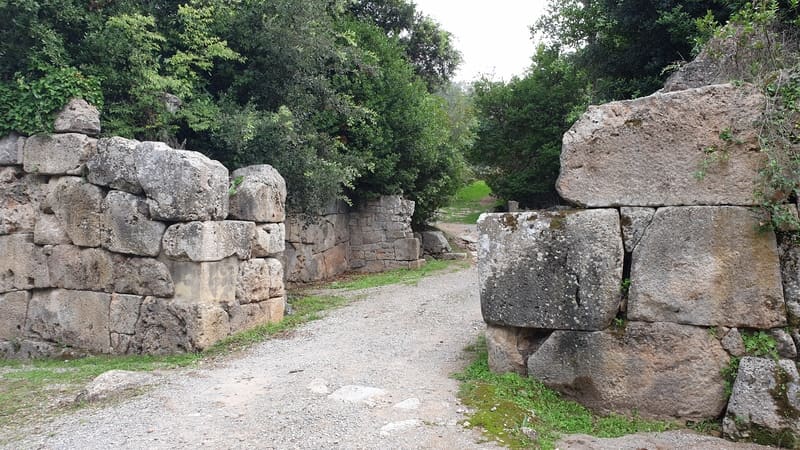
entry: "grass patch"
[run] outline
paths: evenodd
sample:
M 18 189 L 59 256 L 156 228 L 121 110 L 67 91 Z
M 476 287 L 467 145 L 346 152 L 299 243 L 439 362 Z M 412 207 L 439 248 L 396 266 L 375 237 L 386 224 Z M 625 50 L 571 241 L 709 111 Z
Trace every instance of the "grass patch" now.
M 498 201 L 487 202 L 487 198 L 491 196 L 491 190 L 484 181 L 480 180 L 461 188 L 456 194 L 450 204 L 439 211 L 438 220 L 443 222 L 456 223 L 474 224 L 477 220 L 480 214 L 492 210 L 497 205 Z
M 676 423 L 663 421 L 650 421 L 635 417 L 631 418 L 619 415 L 599 416 L 576 402 L 563 399 L 558 393 L 548 388 L 535 379 L 522 377 L 516 374 L 495 374 L 489 371 L 485 339 L 481 338 L 475 346 L 466 350 L 474 353 L 474 361 L 462 372 L 455 375 L 462 383 L 459 396 L 463 404 L 475 410 L 468 419 L 471 427 L 482 428 L 486 436 L 511 448 L 526 448 L 553 449 L 556 441 L 561 435 L 579 433 L 603 437 L 616 437 L 637 432 L 657 432 L 678 428 Z M 532 430 L 525 434 L 523 428 Z
M 345 289 L 356 290 L 395 284 L 416 285 L 420 279 L 433 273 L 449 269 L 469 267 L 469 263 L 464 261 L 429 260 L 423 266 L 417 269 L 398 269 L 381 273 L 357 275 L 350 275 L 346 279 L 330 283 L 328 287 L 336 289 Z

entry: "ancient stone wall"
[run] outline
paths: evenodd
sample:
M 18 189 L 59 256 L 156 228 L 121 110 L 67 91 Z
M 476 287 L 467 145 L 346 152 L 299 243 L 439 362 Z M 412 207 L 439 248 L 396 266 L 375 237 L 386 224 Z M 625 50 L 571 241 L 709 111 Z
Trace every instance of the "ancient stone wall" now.
M 377 272 L 399 268 L 413 268 L 422 265 L 420 239 L 414 236 L 411 227 L 411 217 L 414 211 L 414 202 L 398 196 L 383 196 L 352 209 L 342 202 L 334 202 L 318 215 L 288 214 L 286 228 L 286 269 L 288 281 L 304 283 L 329 279 L 347 271 L 366 272 Z
M 800 437 L 800 382 L 796 367 L 800 337 L 800 247 L 790 234 L 772 232 L 755 198 L 756 182 L 765 157 L 759 150 L 758 127 L 765 101 L 753 86 L 724 84 L 700 87 L 591 107 L 564 137 L 558 190 L 566 200 L 586 208 L 483 215 L 479 220 L 479 267 L 483 316 L 488 325 L 489 364 L 496 371 L 526 374 L 597 410 L 668 418 L 711 419 L 725 414 L 725 435 L 740 438 L 762 429 Z M 742 357 L 730 402 L 723 373 L 733 371 Z M 777 343 L 756 357 L 746 356 L 755 341 Z M 796 204 L 785 205 L 796 215 Z
M 139 142 L 117 137 L 96 139 L 101 129 L 96 109 L 81 101 L 74 101 L 57 117 L 55 133 L 24 137 L 13 135 L 0 139 L 0 356 L 25 358 L 72 353 L 162 353 L 203 350 L 228 335 L 255 325 L 282 320 L 285 306 L 283 267 L 279 258 L 283 250 L 285 181 L 272 167 L 266 165 L 243 168 L 231 173 L 221 164 L 195 152 L 173 149 L 160 142 Z

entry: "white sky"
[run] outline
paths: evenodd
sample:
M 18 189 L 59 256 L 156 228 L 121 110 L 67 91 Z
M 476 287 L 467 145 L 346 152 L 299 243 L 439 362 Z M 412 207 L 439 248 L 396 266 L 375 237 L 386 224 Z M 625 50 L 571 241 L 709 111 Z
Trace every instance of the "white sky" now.
M 522 75 L 529 66 L 535 49 L 529 29 L 540 15 L 544 14 L 548 0 L 413 0 L 418 9 L 441 24 L 442 28 L 453 34 L 455 38 L 455 45 L 462 54 L 464 61 L 455 77 L 455 81 L 472 81 L 484 74 L 491 75 L 494 80 L 508 80 L 514 75 Z

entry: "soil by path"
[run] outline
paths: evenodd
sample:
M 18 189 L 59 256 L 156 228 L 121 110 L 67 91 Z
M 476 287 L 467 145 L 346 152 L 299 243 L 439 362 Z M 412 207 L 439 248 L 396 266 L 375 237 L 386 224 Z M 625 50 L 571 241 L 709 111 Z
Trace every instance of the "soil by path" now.
M 479 432 L 463 428 L 459 423 L 464 417 L 456 396 L 459 384 L 449 376 L 466 365 L 462 348 L 473 343 L 484 328 L 479 309 L 477 274 L 474 268 L 425 278 L 416 286 L 396 285 L 362 291 L 360 301 L 330 313 L 325 319 L 305 325 L 284 339 L 273 339 L 215 367 L 177 372 L 163 385 L 143 395 L 110 407 L 86 409 L 25 431 L 23 440 L 5 443 L 6 448 L 86 449 L 131 448 L 153 449 L 168 448 L 328 448 L 369 449 L 438 448 L 442 449 L 497 448 L 492 443 L 482 443 Z

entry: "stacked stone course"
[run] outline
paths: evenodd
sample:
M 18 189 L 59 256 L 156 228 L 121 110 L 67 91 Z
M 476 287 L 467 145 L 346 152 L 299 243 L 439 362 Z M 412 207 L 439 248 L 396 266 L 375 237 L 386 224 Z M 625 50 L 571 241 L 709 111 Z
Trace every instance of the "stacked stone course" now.
M 756 206 L 757 175 L 766 158 L 759 150 L 757 127 L 763 113 L 764 97 L 754 86 L 724 84 L 707 86 L 591 107 L 564 137 L 558 190 L 565 199 L 584 208 L 483 215 L 479 220 L 479 266 L 483 317 L 488 324 L 489 364 L 495 371 L 525 373 L 597 410 L 663 418 L 714 419 L 725 413 L 724 432 L 732 438 L 746 438 L 758 428 L 800 437 L 800 382 L 796 367 L 800 333 L 800 250 L 794 241 L 763 227 L 769 221 Z M 745 356 L 742 333 L 764 332 L 776 339 L 778 360 Z M 743 357 L 729 403 L 723 373 L 734 357 Z M 726 156 L 706 165 L 710 147 Z M 696 171 L 707 165 L 702 177 Z M 722 139 L 727 132 L 736 139 Z
M 101 129 L 97 110 L 80 100 L 73 100 L 56 119 L 55 133 L 24 137 L 13 134 L 0 140 L 0 357 L 25 358 L 76 353 L 165 353 L 202 350 L 231 334 L 257 325 L 282 320 L 285 300 L 282 262 L 285 182 L 270 165 L 242 168 L 229 176 L 227 168 L 199 153 L 173 149 L 162 143 L 134 141 L 118 137 L 96 139 Z M 235 192 L 229 192 L 231 179 L 241 177 Z

